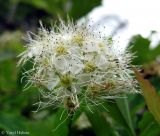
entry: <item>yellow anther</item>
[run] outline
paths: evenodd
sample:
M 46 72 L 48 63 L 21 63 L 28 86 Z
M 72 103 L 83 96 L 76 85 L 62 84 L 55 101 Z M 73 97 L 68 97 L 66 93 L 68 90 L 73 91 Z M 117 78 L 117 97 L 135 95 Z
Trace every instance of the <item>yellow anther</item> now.
M 84 38 L 80 35 L 75 35 L 77 36 L 73 36 L 72 41 L 74 43 L 76 43 L 80 46 L 84 45 L 83 44 Z
M 103 43 L 99 43 L 98 46 L 102 49 L 104 49 L 105 45 Z
M 85 65 L 84 70 L 87 74 L 88 73 L 95 71 L 96 67 L 94 63 L 92 62 L 86 62 Z
M 57 46 L 55 50 L 58 55 L 63 55 L 67 53 L 67 49 L 62 45 L 58 45 L 60 46 Z
M 73 79 L 69 74 L 65 74 L 65 75 L 60 76 L 61 85 L 65 87 L 69 87 L 71 84 L 73 80 Z
M 49 60 L 46 58 L 44 58 L 42 62 L 43 66 L 48 67 L 49 65 Z

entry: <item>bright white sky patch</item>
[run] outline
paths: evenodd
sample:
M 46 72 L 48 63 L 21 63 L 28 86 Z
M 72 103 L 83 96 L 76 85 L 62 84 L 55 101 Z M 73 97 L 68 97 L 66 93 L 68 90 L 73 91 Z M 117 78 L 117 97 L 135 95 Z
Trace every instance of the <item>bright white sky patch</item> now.
M 127 28 L 126 28 L 122 31 L 118 31 L 120 32 L 116 35 L 120 37 L 120 42 L 122 42 L 126 45 L 130 37 L 136 34 L 141 34 L 146 37 L 146 36 L 150 36 L 149 35 L 152 30 L 155 30 L 159 32 L 160 28 L 160 16 L 159 12 L 160 8 L 160 0 L 103 0 L 103 2 L 102 6 L 95 8 L 89 15 L 88 14 L 89 18 L 93 18 L 94 21 L 99 21 L 103 18 L 109 15 L 117 15 L 121 21 L 123 21 L 127 20 L 128 23 Z M 117 26 L 112 23 L 106 21 L 108 20 L 104 20 L 103 24 L 109 27 L 108 30 L 110 31 L 111 26 L 112 28 L 112 29 L 116 27 Z M 158 38 L 159 40 L 160 38 L 160 37 Z

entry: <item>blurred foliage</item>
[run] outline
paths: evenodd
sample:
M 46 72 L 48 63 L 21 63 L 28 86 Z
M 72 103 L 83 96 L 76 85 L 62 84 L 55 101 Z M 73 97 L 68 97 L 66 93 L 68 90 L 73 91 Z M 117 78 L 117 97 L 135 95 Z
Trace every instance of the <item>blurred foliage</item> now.
M 2 8 L 0 11 L 0 21 L 1 19 L 0 28 L 0 32 L 2 32 L 7 29 L 11 30 L 22 29 L 22 30 L 35 29 L 38 24 L 39 20 L 42 20 L 45 24 L 49 24 L 49 25 L 59 17 L 63 19 L 67 19 L 67 15 L 68 16 L 72 17 L 73 20 L 76 20 L 80 18 L 85 15 L 95 7 L 100 5 L 101 4 L 101 0 L 90 0 L 89 2 L 85 0 L 0 0 L 0 4 Z
M 134 46 L 131 49 L 134 54 L 135 52 L 137 57 L 135 57 L 134 61 L 133 59 L 133 64 L 141 65 L 147 63 L 149 63 L 155 61 L 158 55 L 160 55 L 160 44 L 158 44 L 155 48 L 151 49 L 150 44 L 151 46 L 151 40 L 147 38 L 145 38 L 140 35 L 137 35 L 133 37 L 132 38 L 129 44 Z
M 139 82 L 142 89 L 143 95 L 147 104 L 148 107 L 151 112 L 155 118 L 158 122 L 160 125 L 160 105 L 159 107 L 160 100 L 160 96 L 158 96 L 158 94 L 156 92 L 155 88 L 151 85 L 149 81 L 143 79 L 143 78 L 138 71 L 135 70 L 136 75 L 137 79 Z
M 135 35 L 137 36 L 133 36 L 129 44 L 129 46 L 133 46 L 130 49 L 135 55 L 136 56 L 132 63 L 137 65 L 141 65 L 142 67 L 141 73 L 139 73 L 135 68 L 135 71 L 136 77 L 139 82 L 140 86 L 142 90 L 142 94 L 144 97 L 147 107 L 148 107 L 147 111 L 143 112 L 143 117 L 141 121 L 139 123 L 140 130 L 142 131 L 141 134 L 143 136 L 147 135 L 148 136 L 156 136 L 160 134 L 160 104 L 159 106 L 160 100 L 159 92 L 160 90 L 160 60 L 159 62 L 160 54 L 160 42 L 158 43 L 157 44 L 155 48 L 151 47 L 151 37 L 145 38 L 140 35 Z M 151 115 L 148 111 L 148 109 L 153 114 Z M 143 131 L 142 128 L 145 128 Z
M 22 72 L 30 67 L 30 64 L 26 64 L 24 68 L 17 68 L 16 64 L 18 60 L 17 55 L 24 50 L 22 38 L 24 34 L 24 31 L 30 30 L 35 31 L 37 28 L 39 20 L 42 20 L 46 25 L 51 23 L 57 21 L 58 17 L 59 16 L 65 20 L 69 14 L 74 20 L 76 20 L 84 16 L 95 7 L 101 4 L 100 0 L 39 0 L 0 0 L 1 9 L 0 10 L 0 21 L 1 19 L 0 27 L 0 132 L 4 130 L 7 131 L 28 131 L 30 136 L 65 136 L 69 135 L 76 136 L 134 136 L 160 136 L 160 127 L 156 121 L 154 116 L 159 115 L 159 111 L 153 112 L 152 108 L 158 110 L 159 106 L 158 94 L 160 91 L 160 64 L 159 60 L 160 50 L 160 43 L 154 48 L 150 47 L 151 42 L 150 38 L 145 38 L 140 35 L 137 35 L 131 38 L 128 47 L 132 46 L 131 50 L 136 56 L 132 63 L 136 65 L 141 65 L 142 69 L 141 74 L 144 78 L 149 80 L 156 89 L 152 92 L 145 84 L 144 87 L 146 104 L 141 94 L 124 96 L 124 99 L 119 99 L 105 102 L 103 105 L 92 107 L 93 114 L 88 108 L 84 108 L 83 104 L 77 112 L 71 121 L 64 109 L 54 109 L 54 107 L 49 107 L 34 113 L 38 106 L 33 104 L 39 101 L 39 95 L 36 88 L 32 87 L 25 91 L 23 91 L 25 83 L 25 78 L 21 83 Z M 71 122 L 71 129 L 68 127 Z M 151 113 L 147 110 L 150 109 Z M 154 105 L 158 107 L 152 107 Z M 146 102 L 148 106 L 147 109 Z

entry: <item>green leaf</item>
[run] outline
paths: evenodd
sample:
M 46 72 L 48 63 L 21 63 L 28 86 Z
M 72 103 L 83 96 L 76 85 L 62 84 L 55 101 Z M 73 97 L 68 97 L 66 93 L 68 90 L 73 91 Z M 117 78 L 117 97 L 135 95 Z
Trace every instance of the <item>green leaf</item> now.
M 25 0 L 21 0 L 22 3 L 27 3 L 39 9 L 42 9 L 51 14 L 54 14 L 61 15 L 64 7 L 63 7 L 65 3 L 61 0 L 30 0 L 32 1 Z
M 14 59 L 11 59 L 7 60 L 0 62 L 0 90 L 4 91 L 5 92 L 9 92 L 7 93 L 12 92 L 14 91 L 12 90 L 16 90 L 16 80 L 17 76 L 16 63 Z
M 136 57 L 133 59 L 132 63 L 138 65 L 149 63 L 155 60 L 156 58 L 160 53 L 160 44 L 157 45 L 156 48 L 152 48 L 150 47 L 151 43 L 151 40 L 149 38 L 145 38 L 140 35 L 135 35 L 137 36 L 133 36 L 130 41 L 128 46 L 131 47 L 130 49 L 133 54 L 134 52 Z
M 75 19 L 75 20 L 85 15 L 95 7 L 100 5 L 101 4 L 101 0 L 90 0 L 89 2 L 85 0 L 72 0 L 72 3 L 73 5 L 70 11 L 69 10 L 69 15 Z
M 13 113 L 9 112 L 11 113 L 7 112 L 0 112 L 0 128 L 1 128 L 8 131 L 14 131 L 16 130 L 19 131 L 17 130 L 22 131 L 27 131 L 26 129 L 25 122 L 26 124 L 26 120 L 16 113 L 12 112 Z
M 145 38 L 144 38 L 140 35 L 136 35 L 135 37 L 134 35 L 130 41 L 129 46 L 132 46 L 131 50 L 134 54 L 135 52 L 136 57 L 133 59 L 132 63 L 137 65 L 146 63 L 147 62 L 151 61 L 151 59 L 150 48 L 149 48 L 151 41 L 149 39 Z
M 55 15 L 57 17 L 59 15 L 64 18 L 66 18 L 66 15 L 69 14 L 72 19 L 76 20 L 81 17 L 85 15 L 95 7 L 101 4 L 101 0 L 90 0 L 90 2 L 89 2 L 85 0 L 78 1 L 76 0 L 66 1 L 68 0 L 34 0 L 30 1 L 26 0 L 22 0 L 21 2 L 30 4 L 31 5 L 39 9 L 42 9 L 46 11 L 52 15 Z
M 91 111 L 86 110 L 86 112 L 85 112 L 89 120 L 92 125 L 94 131 L 96 135 L 97 136 L 115 136 L 116 134 L 115 135 L 115 130 L 114 130 L 109 122 L 107 122 L 105 115 L 103 115 L 104 113 L 96 111 L 97 110 L 93 110 L 93 113 L 91 113 Z
M 160 42 L 156 47 L 152 49 L 151 53 L 152 53 L 153 58 L 155 58 L 160 55 Z
M 68 136 L 68 131 L 69 133 L 68 126 L 68 122 L 71 121 L 66 110 L 67 109 L 59 108 L 61 109 L 57 109 L 59 110 L 57 111 L 55 119 L 53 123 L 53 131 L 52 129 L 53 135 L 58 136 Z
M 119 108 L 115 101 L 109 101 L 111 102 L 107 102 L 103 103 L 103 104 L 102 108 L 100 105 L 97 107 L 93 107 L 96 108 L 98 108 L 98 114 L 96 110 L 96 112 L 93 112 L 93 118 L 94 120 L 94 115 L 98 116 L 103 115 L 105 115 L 107 119 L 111 120 L 112 123 L 111 124 L 107 122 L 106 124 L 108 128 L 111 127 L 112 129 L 112 126 L 115 131 L 117 130 L 117 134 L 118 133 L 124 136 L 131 136 L 133 135 L 124 117 L 119 109 Z M 88 111 L 89 113 L 87 114 L 92 114 L 92 113 Z M 95 120 L 95 125 L 96 123 L 96 118 Z M 93 109 L 93 110 L 94 111 L 96 109 Z M 104 108 L 105 106 L 105 110 Z M 105 114 L 102 114 L 103 113 Z M 99 114 L 101 115 L 98 115 Z
M 27 127 L 27 131 L 28 130 L 30 134 L 28 135 L 33 136 L 46 136 L 44 135 L 48 136 L 52 136 L 54 135 L 52 131 L 54 128 L 54 122 L 56 118 L 56 114 L 54 114 L 42 120 L 36 120 L 30 121 L 26 123 Z M 57 136 L 59 136 L 58 134 Z
M 146 112 L 143 114 L 143 116 L 141 120 L 138 125 L 139 125 L 140 131 L 140 136 L 158 136 L 159 133 L 160 135 L 160 127 L 158 123 L 156 122 L 151 114 L 152 113 Z
M 126 97 L 126 95 L 124 95 L 124 98 L 118 99 L 116 99 L 116 102 L 120 111 L 122 114 L 122 115 L 126 122 L 129 127 L 132 134 L 134 136 L 136 135 L 134 130 L 133 123 L 132 121 L 130 112 L 129 107 L 128 101 Z
M 20 38 L 18 38 L 22 36 L 22 35 L 20 31 L 17 31 L 13 32 L 4 32 L 0 37 L 0 71 L 0 90 L 4 91 L 5 92 L 14 92 L 12 91 L 16 90 L 17 84 L 16 85 L 17 75 L 17 69 L 16 65 L 17 61 L 16 58 L 17 56 L 23 49 L 21 45 Z
M 112 102 L 107 102 L 103 104 L 106 108 L 108 111 L 104 111 L 107 112 L 107 115 L 114 120 L 116 128 L 114 128 L 121 132 L 124 132 L 122 133 L 126 135 L 123 136 L 127 135 L 125 136 L 130 136 L 131 134 L 130 130 L 124 118 L 117 105 L 115 101 L 110 101 Z
M 157 121 L 159 124 L 160 122 L 160 95 L 159 97 L 155 89 L 148 80 L 143 79 L 143 78 L 139 72 L 135 69 L 134 69 L 136 76 L 136 77 L 140 84 L 142 91 L 144 97 L 149 110 L 150 110 L 150 111 L 153 115 Z

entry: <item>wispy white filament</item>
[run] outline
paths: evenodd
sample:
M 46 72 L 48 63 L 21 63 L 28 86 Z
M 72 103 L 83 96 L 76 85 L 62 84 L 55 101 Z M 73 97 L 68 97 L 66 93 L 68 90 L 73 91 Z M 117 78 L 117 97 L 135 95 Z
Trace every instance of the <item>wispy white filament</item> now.
M 104 36 L 99 32 L 95 31 L 90 25 L 84 24 L 75 24 L 69 20 L 67 24 L 60 20 L 60 25 L 55 27 L 48 30 L 41 26 L 37 35 L 30 33 L 27 38 L 26 51 L 21 54 L 21 58 L 19 64 L 24 64 L 28 61 L 31 61 L 33 64 L 33 68 L 23 74 L 28 77 L 28 84 L 38 86 L 45 102 L 40 102 L 42 108 L 47 107 L 51 105 L 58 106 L 63 106 L 69 109 L 73 110 L 77 109 L 82 101 L 86 103 L 86 104 L 91 103 L 96 105 L 98 101 L 104 99 L 113 98 L 123 93 L 136 92 L 136 82 L 134 79 L 132 70 L 130 64 L 132 58 L 132 54 L 127 51 L 121 51 L 119 47 L 117 47 L 111 37 Z

